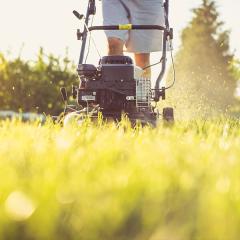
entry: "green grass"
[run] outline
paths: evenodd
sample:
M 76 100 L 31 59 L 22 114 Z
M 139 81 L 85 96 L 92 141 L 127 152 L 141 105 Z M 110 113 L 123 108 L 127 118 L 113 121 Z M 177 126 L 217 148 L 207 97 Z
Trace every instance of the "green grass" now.
M 160 126 L 156 129 L 144 128 L 131 129 L 126 122 L 119 127 L 104 124 L 94 125 L 87 123 L 81 126 L 62 127 L 49 123 L 43 126 L 36 124 L 24 124 L 17 121 L 0 123 L 0 239 L 43 240 L 79 240 L 185 240 L 189 239 L 214 240 L 222 239 L 227 240 L 239 239 L 240 216 L 240 124 L 237 120 L 223 119 L 212 121 L 177 122 L 172 128 Z

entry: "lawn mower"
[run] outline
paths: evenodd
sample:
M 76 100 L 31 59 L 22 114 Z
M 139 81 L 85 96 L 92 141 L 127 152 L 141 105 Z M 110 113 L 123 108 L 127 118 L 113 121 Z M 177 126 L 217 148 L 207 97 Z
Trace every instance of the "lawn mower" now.
M 165 72 L 166 66 L 166 56 L 168 44 L 173 38 L 173 29 L 169 27 L 168 17 L 169 7 L 169 1 L 165 0 L 164 4 L 165 18 L 165 26 L 153 25 L 141 25 L 123 24 L 107 26 L 89 26 L 89 22 L 90 16 L 96 14 L 96 5 L 95 0 L 89 0 L 87 10 L 86 16 L 75 11 L 72 13 L 80 20 L 84 20 L 84 31 L 77 30 L 77 38 L 82 41 L 80 56 L 77 71 L 80 80 L 79 87 L 72 86 L 72 97 L 77 103 L 73 105 L 67 105 L 67 93 L 65 88 L 61 88 L 61 93 L 65 103 L 64 118 L 64 123 L 67 123 L 71 118 L 76 118 L 80 121 L 87 117 L 95 119 L 101 115 L 103 119 L 109 120 L 120 121 L 123 114 L 134 124 L 138 122 L 144 125 L 149 124 L 155 127 L 161 115 L 164 121 L 174 122 L 173 108 L 164 108 L 162 114 L 158 111 L 157 104 L 160 100 L 164 100 L 166 96 L 165 91 L 172 86 L 159 88 Z M 156 82 L 154 90 L 151 87 L 151 79 L 142 76 L 143 70 L 133 64 L 133 60 L 128 56 L 105 56 L 101 58 L 98 67 L 84 62 L 86 46 L 88 37 L 92 31 L 97 31 L 100 30 L 126 30 L 130 31 L 135 30 L 157 30 L 163 32 L 162 51 L 162 55 L 161 60 L 156 64 L 161 64 L 161 70 Z

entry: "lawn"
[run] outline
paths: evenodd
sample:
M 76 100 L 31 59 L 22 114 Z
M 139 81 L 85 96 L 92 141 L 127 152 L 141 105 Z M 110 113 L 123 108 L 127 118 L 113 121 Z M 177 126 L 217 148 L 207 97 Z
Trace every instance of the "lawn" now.
M 42 126 L 37 123 L 22 123 L 18 121 L 0 121 L 0 239 L 43 240 L 154 240 L 186 240 L 191 239 L 208 240 L 239 240 L 240 215 L 240 121 L 224 119 L 175 122 L 174 126 L 168 127 L 160 124 L 156 129 L 138 127 L 132 130 L 125 121 L 118 125 L 100 123 L 96 125 L 87 122 L 79 126 L 73 125 L 63 128 L 50 122 Z

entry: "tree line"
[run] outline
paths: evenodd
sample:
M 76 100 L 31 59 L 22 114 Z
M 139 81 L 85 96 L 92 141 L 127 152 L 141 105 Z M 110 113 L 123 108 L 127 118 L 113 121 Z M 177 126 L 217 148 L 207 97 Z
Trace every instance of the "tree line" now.
M 236 96 L 236 92 L 237 82 L 240 77 L 236 60 L 230 50 L 229 41 L 229 31 L 224 29 L 224 24 L 221 20 L 216 6 L 216 2 L 212 0 L 202 0 L 201 6 L 193 10 L 193 17 L 186 27 L 182 32 L 181 39 L 182 44 L 175 57 L 175 65 L 177 76 L 176 86 L 170 92 L 170 99 L 177 109 L 177 111 L 184 116 L 215 116 L 220 114 L 224 114 L 232 112 L 234 107 L 238 104 Z M 172 74 L 170 71 L 168 77 L 168 82 L 172 81 Z
M 175 64 L 177 79 L 175 86 L 170 91 L 169 100 L 179 113 L 184 115 L 187 112 L 193 115 L 211 115 L 230 112 L 238 103 L 235 96 L 236 94 L 237 81 L 240 77 L 239 63 L 230 51 L 229 42 L 229 31 L 224 30 L 224 24 L 221 20 L 214 0 L 203 0 L 199 7 L 193 10 L 193 17 L 186 27 L 182 32 L 181 38 L 182 44 L 175 56 Z M 0 110 L 29 111 L 50 114 L 57 114 L 61 112 L 63 108 L 61 97 L 59 93 L 60 87 L 64 86 L 69 87 L 73 84 L 77 84 L 76 66 L 69 60 L 67 56 L 61 59 L 50 54 L 45 54 L 41 47 L 36 61 L 24 61 L 21 57 L 11 60 L 7 59 L 3 54 L 0 54 Z M 167 82 L 170 83 L 173 77 L 170 70 L 167 77 Z
M 58 114 L 62 111 L 63 107 L 59 89 L 63 86 L 69 87 L 77 82 L 76 68 L 74 64 L 69 60 L 67 56 L 63 58 L 56 57 L 51 54 L 45 54 L 43 48 L 39 49 L 37 60 L 33 61 L 28 61 L 24 60 L 20 57 L 9 61 L 3 54 L 0 54 L 0 110 L 8 110 L 43 113 L 50 114 Z

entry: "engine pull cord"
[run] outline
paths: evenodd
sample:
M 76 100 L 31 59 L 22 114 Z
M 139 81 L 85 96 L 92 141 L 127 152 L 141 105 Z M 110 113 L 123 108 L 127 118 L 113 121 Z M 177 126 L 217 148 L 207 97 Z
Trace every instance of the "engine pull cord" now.
M 171 57 L 171 61 L 173 74 L 173 81 L 169 86 L 165 87 L 165 90 L 172 88 L 175 84 L 176 80 L 176 73 L 174 60 L 173 55 L 173 49 L 172 42 L 169 40 L 168 40 L 170 52 Z M 145 70 L 154 66 L 161 64 L 161 63 L 163 60 L 163 58 L 161 58 L 159 62 L 152 64 L 142 69 Z
M 88 46 L 87 53 L 85 59 L 85 64 L 86 64 L 90 51 L 91 45 L 91 41 L 92 33 L 91 31 L 89 37 Z M 93 14 L 90 26 L 92 27 L 94 19 L 94 15 Z
M 98 49 L 95 41 L 91 34 L 91 31 L 90 33 L 89 28 L 85 22 L 84 21 L 84 25 L 89 35 L 89 37 L 93 44 L 98 54 L 98 55 L 100 58 L 101 60 L 102 57 Z M 84 18 L 85 20 L 85 17 Z
M 165 88 L 165 90 L 172 88 L 175 84 L 176 82 L 176 72 L 174 60 L 173 55 L 173 48 L 172 43 L 173 42 L 169 41 L 168 40 L 169 44 L 171 59 L 172 66 L 173 76 L 173 81 L 170 85 Z

